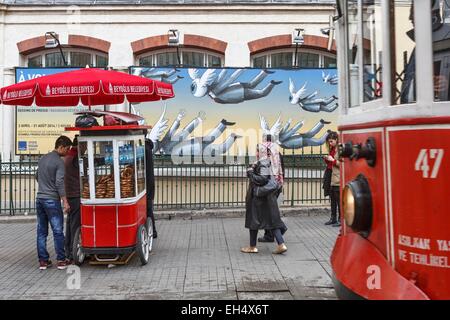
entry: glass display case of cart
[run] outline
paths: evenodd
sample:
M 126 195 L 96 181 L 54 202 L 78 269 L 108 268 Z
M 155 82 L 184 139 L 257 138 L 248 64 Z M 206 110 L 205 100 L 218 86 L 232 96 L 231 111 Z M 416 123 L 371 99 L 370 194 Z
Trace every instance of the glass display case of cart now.
M 94 200 L 98 203 L 108 203 L 112 200 L 121 200 L 129 198 L 134 198 L 141 195 L 145 190 L 145 144 L 143 135 L 132 136 L 88 137 L 79 137 L 79 155 L 80 177 L 82 199 L 87 201 Z

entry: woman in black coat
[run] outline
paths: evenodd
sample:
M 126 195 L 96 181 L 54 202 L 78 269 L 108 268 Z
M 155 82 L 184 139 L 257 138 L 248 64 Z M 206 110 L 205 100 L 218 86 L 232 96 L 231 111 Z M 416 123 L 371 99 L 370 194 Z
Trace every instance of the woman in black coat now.
M 277 199 L 281 190 L 281 184 L 277 179 L 280 172 L 276 170 L 279 160 L 273 159 L 280 155 L 272 150 L 271 144 L 262 144 L 259 148 L 259 161 L 247 170 L 247 175 L 249 179 L 249 184 L 246 197 L 246 206 L 245 227 L 249 229 L 250 235 L 250 246 L 242 248 L 241 251 L 245 253 L 258 253 L 256 245 L 258 229 L 272 230 L 278 244 L 277 248 L 273 253 L 279 254 L 285 252 L 287 249 L 282 236 L 281 231 L 285 226 L 281 219 Z

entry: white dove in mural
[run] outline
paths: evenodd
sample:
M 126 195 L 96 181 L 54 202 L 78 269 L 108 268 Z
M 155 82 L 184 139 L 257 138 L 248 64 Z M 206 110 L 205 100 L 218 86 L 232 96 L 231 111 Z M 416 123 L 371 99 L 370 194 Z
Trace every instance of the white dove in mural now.
M 322 111 L 327 112 L 332 112 L 338 107 L 338 103 L 332 103 L 339 98 L 333 95 L 329 98 L 325 99 L 321 98 L 316 98 L 318 92 L 316 91 L 310 94 L 305 95 L 306 91 L 306 82 L 297 92 L 295 89 L 295 85 L 291 78 L 289 78 L 289 91 L 290 93 L 289 100 L 291 104 L 297 104 L 303 109 L 310 112 L 318 112 Z
M 240 82 L 235 80 L 246 70 L 242 69 L 236 69 L 229 77 L 227 74 L 228 70 L 223 68 L 219 74 L 216 73 L 217 69 L 208 69 L 201 75 L 199 69 L 189 69 L 188 72 L 192 80 L 191 88 L 191 92 L 194 96 L 199 98 L 208 95 L 216 102 L 222 104 L 237 104 L 249 100 L 258 99 L 267 96 L 277 84 L 283 83 L 280 81 L 271 80 L 263 89 L 255 89 L 257 85 L 261 83 L 268 74 L 274 73 L 275 71 L 263 70 L 249 82 Z
M 330 73 L 326 74 L 322 70 L 322 79 L 324 83 L 328 83 L 332 85 L 337 85 L 338 83 L 338 77 L 335 75 L 331 76 L 331 74 Z
M 167 127 L 168 120 L 163 117 L 165 117 L 166 109 L 166 105 L 165 103 L 163 111 L 161 115 L 156 124 L 152 127 L 151 131 L 147 135 L 147 139 L 148 137 L 152 141 L 154 145 L 153 152 L 154 152 L 160 149 L 161 143 L 160 144 L 160 139 L 164 131 L 168 126 Z

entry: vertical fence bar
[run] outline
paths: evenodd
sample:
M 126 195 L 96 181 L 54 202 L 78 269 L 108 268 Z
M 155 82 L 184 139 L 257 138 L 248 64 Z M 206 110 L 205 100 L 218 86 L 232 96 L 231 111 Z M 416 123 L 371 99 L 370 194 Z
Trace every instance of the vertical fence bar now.
M 3 168 L 2 155 L 0 152 L 0 215 L 3 211 L 3 199 L 2 195 L 3 189 Z

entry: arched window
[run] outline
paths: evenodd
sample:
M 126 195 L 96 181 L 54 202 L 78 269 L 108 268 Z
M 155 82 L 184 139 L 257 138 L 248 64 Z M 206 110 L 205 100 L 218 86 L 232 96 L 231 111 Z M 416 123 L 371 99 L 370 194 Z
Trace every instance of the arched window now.
M 217 53 L 204 50 L 185 48 L 179 48 L 178 53 L 174 47 L 161 50 L 153 51 L 142 54 L 137 57 L 137 63 L 139 66 L 158 67 L 178 65 L 193 67 L 222 67 L 224 63 L 224 57 Z M 180 64 L 178 61 L 178 54 L 180 59 Z
M 334 40 L 329 52 L 328 48 L 328 38 L 314 35 L 304 35 L 304 43 L 296 48 L 293 44 L 291 34 L 283 34 L 259 39 L 249 42 L 248 45 L 250 52 L 251 65 L 254 67 L 263 68 L 271 67 L 272 68 L 286 68 L 295 66 L 301 68 L 333 68 L 337 67 L 336 58 L 336 50 Z
M 98 67 L 102 68 L 108 66 L 108 55 L 102 52 L 95 51 L 76 48 L 63 48 L 64 57 L 68 66 L 75 67 L 84 67 L 88 65 L 92 67 Z M 46 50 L 31 54 L 27 56 L 27 67 L 64 67 L 65 65 L 61 53 L 59 49 L 52 49 L 50 50 Z
M 110 47 L 110 42 L 100 39 L 88 36 L 82 35 L 69 34 L 67 43 L 58 44 L 58 46 L 50 48 L 46 47 L 47 36 L 50 32 L 44 36 L 40 36 L 23 40 L 17 43 L 18 51 L 24 59 L 25 63 L 28 67 L 62 67 L 66 66 L 77 67 L 84 67 L 87 65 L 100 68 L 108 66 L 108 54 Z M 59 38 L 58 34 L 53 33 L 55 38 Z M 61 46 L 64 56 L 62 56 L 59 45 Z
M 276 68 L 293 67 L 295 62 L 299 68 L 335 68 L 337 65 L 336 60 L 336 56 L 331 53 L 327 53 L 317 50 L 309 50 L 299 49 L 297 53 L 297 62 L 295 59 L 295 49 L 281 49 L 279 50 L 275 50 L 265 51 L 261 53 L 252 55 L 251 58 L 253 67 L 258 68 Z
M 131 46 L 136 59 L 136 64 L 140 66 L 157 67 L 172 66 L 176 65 L 194 67 L 223 67 L 227 43 L 221 40 L 204 36 L 192 34 L 185 34 L 182 36 L 183 40 L 179 42 L 178 47 L 169 44 L 169 36 L 166 34 L 153 36 L 137 40 L 132 42 Z

